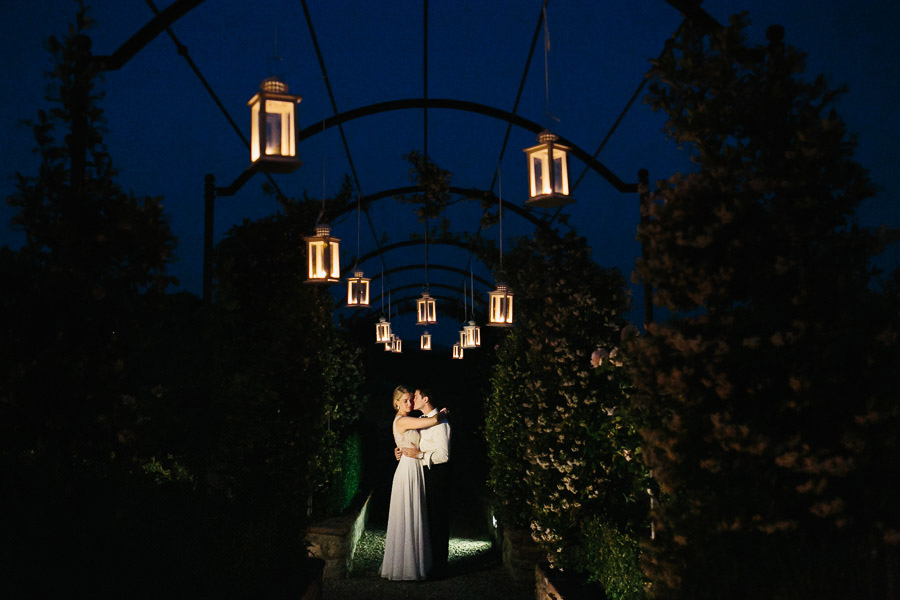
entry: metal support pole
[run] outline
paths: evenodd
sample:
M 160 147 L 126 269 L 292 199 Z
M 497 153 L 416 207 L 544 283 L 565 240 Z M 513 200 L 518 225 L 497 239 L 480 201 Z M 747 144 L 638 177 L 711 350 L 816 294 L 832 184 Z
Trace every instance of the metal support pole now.
M 213 174 L 207 174 L 205 177 L 204 196 L 204 227 L 203 250 L 202 296 L 203 301 L 207 303 L 211 302 L 212 274 L 213 232 L 214 206 L 216 195 L 215 182 L 215 178 Z
M 649 221 L 649 207 L 648 205 L 650 193 L 649 178 L 649 173 L 647 169 L 640 169 L 638 173 L 638 188 L 640 207 L 640 225 L 646 225 Z M 653 292 L 652 287 L 646 280 L 643 285 L 644 307 L 644 327 L 653 322 Z M 646 260 L 646 247 L 642 243 L 641 252 L 641 257 Z

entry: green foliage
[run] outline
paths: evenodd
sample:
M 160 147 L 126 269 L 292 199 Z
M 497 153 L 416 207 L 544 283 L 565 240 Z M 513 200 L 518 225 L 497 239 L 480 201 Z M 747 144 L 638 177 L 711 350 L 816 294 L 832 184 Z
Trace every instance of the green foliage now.
M 654 287 L 655 302 L 674 313 L 667 323 L 654 325 L 628 349 L 636 406 L 645 413 L 644 457 L 664 495 L 653 514 L 659 536 L 649 547 L 645 567 L 657 597 L 877 597 L 884 571 L 863 568 L 863 553 L 880 562 L 900 540 L 896 493 L 882 483 L 896 478 L 898 420 L 896 363 L 898 356 L 896 299 L 872 291 L 870 260 L 886 237 L 853 226 L 853 210 L 874 191 L 863 168 L 851 160 L 853 141 L 831 106 L 837 94 L 820 77 L 810 82 L 802 78 L 804 55 L 781 41 L 779 29 L 769 29 L 769 45 L 749 47 L 744 38 L 745 18 L 735 16 L 728 27 L 706 38 L 687 26 L 656 63 L 649 103 L 668 114 L 668 133 L 689 151 L 700 170 L 663 181 L 644 207 L 648 219 L 638 230 L 646 257 L 638 262 L 638 276 Z M 813 555 L 829 566 L 799 572 L 784 565 L 808 566 Z M 894 465 L 879 473 L 876 464 Z
M 333 324 L 331 298 L 321 287 L 307 284 L 300 265 L 306 264 L 303 237 L 312 231 L 321 202 L 307 198 L 298 201 L 282 200 L 284 212 L 234 227 L 217 247 L 217 274 L 214 389 L 210 407 L 217 416 L 215 447 L 216 470 L 227 488 L 284 517 L 286 525 L 298 532 L 307 515 L 297 508 L 312 505 L 318 516 L 328 510 L 340 511 L 331 488 L 341 486 L 342 446 L 357 420 L 363 400 L 360 390 L 359 351 L 340 335 Z
M 169 454 L 162 463 L 153 456 L 141 464 L 141 471 L 152 478 L 158 484 L 162 484 L 170 482 L 175 482 L 194 483 L 194 477 L 186 467 Z
M 523 344 L 517 343 L 518 329 L 513 329 L 497 350 L 496 364 L 491 380 L 491 393 L 485 416 L 485 433 L 490 464 L 488 486 L 493 492 L 496 515 L 507 527 L 526 528 L 530 526 L 531 511 L 525 500 L 530 494 L 529 480 L 527 474 L 528 462 L 522 459 L 525 455 L 525 440 L 522 434 L 525 429 L 525 412 L 520 400 L 525 392 L 527 374 L 517 349 Z
M 359 433 L 353 432 L 341 440 L 334 431 L 328 431 L 322 437 L 322 450 L 318 455 L 313 468 L 313 481 L 317 483 L 319 493 L 317 495 L 318 502 L 313 506 L 314 512 L 319 517 L 339 514 L 349 506 L 359 491 L 363 468 Z
M 629 413 L 626 383 L 620 369 L 592 369 L 590 356 L 599 344 L 608 348 L 618 344 L 626 300 L 623 278 L 618 272 L 601 268 L 592 261 L 584 240 L 571 233 L 562 238 L 539 229 L 532 238 L 520 239 L 504 260 L 506 279 L 515 295 L 516 323 L 500 346 L 487 409 L 485 429 L 491 462 L 489 484 L 501 508 L 500 515 L 507 525 L 531 527 L 533 537 L 545 548 L 552 565 L 585 572 L 594 580 L 629 577 L 637 573 L 636 564 L 623 572 L 606 571 L 614 562 L 597 557 L 619 549 L 605 545 L 617 537 L 599 528 L 584 527 L 593 518 L 601 519 L 606 528 L 630 539 L 641 538 L 649 507 L 645 469 L 634 458 L 639 452 L 636 415 Z M 636 580 L 622 581 L 616 589 L 642 589 L 643 581 L 639 574 Z M 592 559 L 584 552 L 587 546 L 593 549 Z
M 410 181 L 423 188 L 421 192 L 409 197 L 399 197 L 398 201 L 419 206 L 415 211 L 421 221 L 428 219 L 438 218 L 452 202 L 452 197 L 450 193 L 450 182 L 452 174 L 436 165 L 431 159 L 415 150 L 404 157 L 411 165 L 409 172 Z
M 584 524 L 584 534 L 585 542 L 582 549 L 584 570 L 600 576 L 595 578 L 603 585 L 607 598 L 619 600 L 638 600 L 645 597 L 645 587 L 644 578 L 641 568 L 641 544 L 638 537 L 615 526 L 610 526 L 600 517 L 593 517 Z

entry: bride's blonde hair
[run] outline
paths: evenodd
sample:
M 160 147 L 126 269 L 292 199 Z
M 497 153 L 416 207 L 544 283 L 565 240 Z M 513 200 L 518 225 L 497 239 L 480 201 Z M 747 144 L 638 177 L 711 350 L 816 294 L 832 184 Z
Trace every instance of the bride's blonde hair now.
M 394 410 L 398 410 L 401 397 L 405 394 L 409 394 L 409 392 L 404 386 L 400 385 L 394 389 L 393 394 L 393 399 L 392 403 Z

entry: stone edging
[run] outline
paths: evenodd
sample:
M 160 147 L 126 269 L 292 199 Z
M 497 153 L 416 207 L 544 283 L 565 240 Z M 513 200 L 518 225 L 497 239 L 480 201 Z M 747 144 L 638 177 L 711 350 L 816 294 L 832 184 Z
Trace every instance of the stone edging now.
M 357 543 L 365 528 L 368 516 L 368 510 L 372 492 L 366 494 L 361 493 L 345 512 L 339 515 L 310 526 L 307 536 L 310 546 L 311 555 L 325 560 L 324 579 L 346 578 L 350 572 L 350 567 Z

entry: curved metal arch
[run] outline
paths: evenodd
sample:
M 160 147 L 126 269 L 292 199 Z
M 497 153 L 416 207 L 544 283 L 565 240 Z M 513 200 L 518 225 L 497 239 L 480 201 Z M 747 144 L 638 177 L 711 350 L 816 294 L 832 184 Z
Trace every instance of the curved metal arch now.
M 461 268 L 440 264 L 429 264 L 427 268 L 454 272 L 463 275 L 467 278 L 471 276 L 474 280 L 487 287 L 492 287 L 492 283 L 477 275 L 472 274 L 471 272 Z M 382 273 L 380 272 L 373 274 L 369 279 L 374 282 L 384 276 L 388 276 L 396 272 L 408 270 L 424 269 L 424 262 L 418 264 L 404 265 L 387 270 Z
M 393 302 L 392 306 L 398 310 L 392 310 L 392 317 L 416 312 L 415 300 L 419 298 L 417 294 L 416 296 L 406 296 Z M 443 305 L 457 305 L 459 299 L 444 295 L 438 294 L 432 294 L 431 297 L 446 304 Z M 359 311 L 356 316 L 350 317 L 349 320 L 353 321 L 370 317 L 374 312 L 370 306 L 368 311 Z
M 176 21 L 205 0 L 176 0 L 166 8 L 160 12 L 122 45 L 110 55 L 102 56 L 93 56 L 92 59 L 99 68 L 106 71 L 119 69 L 141 50 Z
M 388 291 L 372 297 L 368 306 L 356 306 L 351 309 L 358 310 L 367 314 L 373 310 L 381 306 L 380 302 L 388 295 Z M 448 284 L 438 283 L 431 283 L 428 288 L 441 288 L 462 293 L 463 291 L 461 287 Z M 422 285 L 418 283 L 406 284 L 402 286 L 394 287 L 389 291 L 394 292 L 409 289 L 423 289 Z M 346 301 L 346 297 L 343 297 L 341 301 L 337 306 L 339 308 L 347 308 Z M 484 300 L 479 300 L 475 303 L 482 304 L 486 304 Z M 430 294 L 433 298 L 437 296 Z
M 400 248 L 416 245 L 425 244 L 425 239 L 413 239 L 394 243 L 380 248 L 370 252 L 357 259 L 354 266 L 344 269 L 341 275 L 342 278 L 347 278 L 349 274 L 361 264 L 383 253 Z M 470 249 L 469 245 L 456 240 L 444 239 L 429 239 L 427 244 L 446 245 L 455 246 L 466 250 Z
M 418 193 L 424 190 L 424 186 L 406 186 L 388 190 L 384 190 L 367 196 L 360 199 L 360 203 L 366 206 L 372 202 L 397 195 Z M 508 210 L 522 217 L 538 227 L 546 227 L 550 224 L 543 219 L 537 217 L 534 213 L 515 204 L 504 200 L 502 203 L 504 211 Z M 465 188 L 452 186 L 448 189 L 452 194 L 463 195 L 477 195 L 489 199 L 495 204 L 499 202 L 499 198 L 490 191 L 473 188 Z M 357 207 L 357 201 L 350 201 L 333 213 L 333 220 Z
M 434 298 L 439 297 L 431 292 L 431 288 L 439 288 L 457 292 L 461 295 L 452 301 L 458 303 L 462 296 L 463 290 L 460 286 L 456 286 L 448 284 L 436 283 L 429 284 L 429 295 Z M 414 289 L 422 290 L 423 286 L 419 283 L 415 283 L 394 287 L 390 291 L 395 293 L 403 290 Z M 370 312 L 376 308 L 375 304 L 386 296 L 387 291 L 371 300 L 368 308 Z M 486 305 L 486 302 L 482 299 L 477 299 L 476 304 Z M 408 296 L 403 298 L 403 300 L 411 298 L 419 298 L 421 295 L 413 297 Z M 395 300 L 392 305 L 401 302 Z M 444 298 L 449 300 L 449 297 L 444 296 Z M 469 301 L 468 295 L 465 301 Z
M 329 128 L 358 118 L 396 110 L 431 108 L 458 110 L 475 113 L 502 120 L 537 134 L 544 129 L 542 125 L 501 109 L 473 102 L 451 99 L 411 98 L 383 102 L 361 107 L 340 113 L 315 124 L 308 126 L 297 134 L 297 141 L 300 142 Z M 598 160 L 566 138 L 559 137 L 558 144 L 568 146 L 571 153 L 599 174 L 621 193 L 637 193 L 637 184 L 626 183 Z

